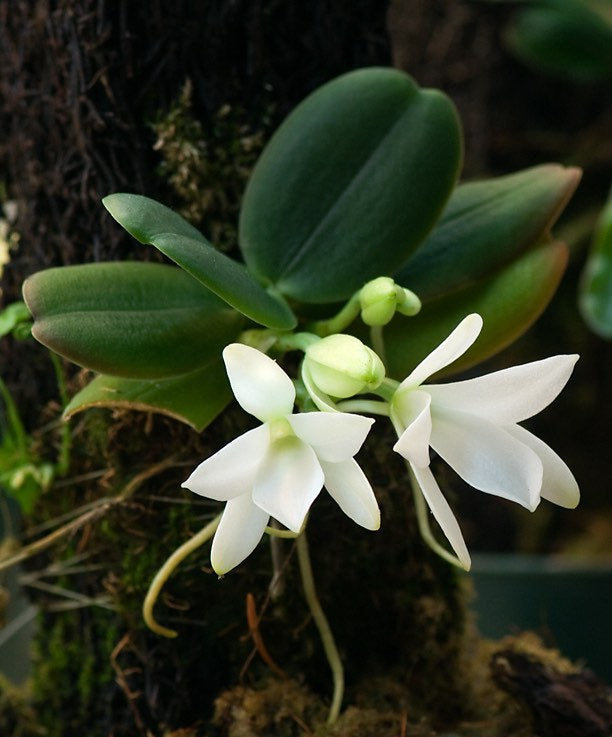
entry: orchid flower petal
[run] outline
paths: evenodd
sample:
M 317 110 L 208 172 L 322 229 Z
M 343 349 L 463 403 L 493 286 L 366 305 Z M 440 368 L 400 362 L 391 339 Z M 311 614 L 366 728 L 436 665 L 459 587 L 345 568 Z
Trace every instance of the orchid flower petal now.
M 427 391 L 431 393 L 434 404 L 484 417 L 497 425 L 506 425 L 524 420 L 540 412 L 557 397 L 567 382 L 578 359 L 578 355 L 559 355 L 542 360 L 508 368 L 468 380 L 438 385 L 427 385 Z
M 294 532 L 300 532 L 306 515 L 311 505 L 323 486 L 324 476 L 319 462 L 312 448 L 292 434 L 278 440 L 271 445 L 259 469 L 253 492 L 253 501 L 263 510 Z
M 266 453 L 269 442 L 269 430 L 265 424 L 245 433 L 232 441 L 212 456 L 202 462 L 198 466 L 181 486 L 205 497 L 219 501 L 226 501 L 247 493 L 251 491 L 260 465 Z
M 445 340 L 424 359 L 416 367 L 400 385 L 399 389 L 416 387 L 423 383 L 427 378 L 453 362 L 467 351 L 477 338 L 482 328 L 483 322 L 480 315 L 473 313 L 464 318 Z
M 425 499 L 434 517 L 438 523 L 442 531 L 447 538 L 459 560 L 466 570 L 470 570 L 471 562 L 469 553 L 455 516 L 442 493 L 429 467 L 420 468 L 412 466 L 412 470 Z
M 521 426 L 511 425 L 505 429 L 517 439 L 536 452 L 543 465 L 543 479 L 541 493 L 541 497 L 562 507 L 572 509 L 578 505 L 580 497 L 579 487 L 573 474 L 561 458 L 544 442 Z
M 295 400 L 295 389 L 290 378 L 276 362 L 257 349 L 238 343 L 227 345 L 223 352 L 223 359 L 234 396 L 243 409 L 263 422 L 290 414 Z
M 228 500 L 213 540 L 211 551 L 211 564 L 217 574 L 223 575 L 243 561 L 254 550 L 264 533 L 265 528 L 269 520 L 269 515 L 253 503 L 250 493 Z
M 380 511 L 377 502 L 370 484 L 359 465 L 354 459 L 349 459 L 336 463 L 321 461 L 321 465 L 325 478 L 325 487 L 344 513 L 361 526 L 370 530 L 377 530 L 380 526 Z
M 481 418 L 465 413 L 436 408 L 432 410 L 433 422 L 431 446 L 465 481 L 476 489 L 514 501 L 533 511 L 539 503 L 543 474 L 542 462 L 533 450 L 506 431 Z
M 420 467 L 426 467 L 429 463 L 429 446 L 432 427 L 432 423 L 430 410 L 431 398 L 427 392 L 418 390 L 406 391 L 398 390 L 394 397 L 392 405 L 393 420 L 401 427 L 405 428 L 393 448 L 397 452 L 410 462 Z
M 297 437 L 312 447 L 319 459 L 331 462 L 339 462 L 353 457 L 362 446 L 374 420 L 360 415 L 336 412 L 307 412 L 288 416 L 287 419 Z

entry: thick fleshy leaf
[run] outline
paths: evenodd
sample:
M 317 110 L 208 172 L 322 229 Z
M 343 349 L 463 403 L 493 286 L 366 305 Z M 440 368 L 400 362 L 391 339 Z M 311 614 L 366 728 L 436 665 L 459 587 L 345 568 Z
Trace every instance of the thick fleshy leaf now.
M 580 179 L 580 170 L 549 164 L 532 168 L 502 177 L 462 184 L 455 189 L 438 223 L 413 256 L 394 277 L 397 283 L 415 290 L 422 301 L 427 301 L 468 286 L 508 264 L 545 235 L 564 208 Z
M 309 508 L 323 486 L 324 477 L 320 464 L 312 448 L 294 436 L 287 436 L 272 444 L 260 467 L 253 495 L 253 501 L 261 508 L 292 531 L 299 533 Z
M 581 82 L 608 79 L 612 78 L 612 21 L 609 3 L 593 0 L 548 0 L 523 9 L 515 15 L 506 35 L 507 42 L 516 55 L 529 65 L 553 74 Z
M 442 493 L 428 465 L 427 466 L 422 468 L 412 467 L 413 472 L 425 499 L 434 517 L 450 543 L 459 560 L 467 571 L 471 566 L 471 559 L 455 516 Z
M 254 550 L 264 534 L 265 528 L 269 520 L 269 515 L 254 504 L 249 493 L 227 502 L 211 547 L 211 563 L 213 568 L 218 575 L 223 575 L 242 562 Z
M 335 463 L 352 458 L 362 446 L 374 420 L 370 418 L 355 414 L 334 412 L 309 412 L 291 415 L 288 420 L 296 435 L 303 441 L 312 447 L 319 459 Z
M 226 445 L 212 456 L 203 461 L 181 485 L 199 495 L 219 501 L 226 501 L 245 494 L 251 494 L 259 467 L 266 453 L 269 443 L 269 429 L 265 424 L 243 434 Z
M 543 465 L 543 479 L 541 493 L 541 497 L 562 507 L 572 509 L 578 505 L 580 498 L 579 488 L 575 478 L 565 462 L 544 442 L 521 426 L 515 425 L 505 428 L 509 433 L 536 452 Z
M 469 414 L 432 406 L 433 425 L 430 445 L 469 485 L 481 491 L 514 501 L 533 511 L 539 503 L 543 474 L 542 463 L 536 453 L 523 443 L 518 441 L 506 431 L 487 421 Z
M 23 289 L 24 298 L 34 318 L 33 335 L 43 344 L 74 362 L 102 373 L 129 378 L 155 378 L 183 374 L 194 370 L 219 355 L 224 345 L 236 338 L 242 326 L 243 318 L 193 279 L 179 269 L 158 264 L 129 262 L 110 262 L 55 268 L 36 273 L 25 281 Z
M 512 367 L 463 381 L 437 385 L 427 385 L 426 390 L 431 394 L 434 405 L 474 414 L 500 425 L 520 422 L 540 412 L 556 398 L 567 382 L 578 359 L 578 355 L 561 355 Z
M 295 317 L 283 299 L 267 292 L 251 275 L 243 265 L 233 260 L 213 247 L 204 236 L 174 211 L 155 201 L 143 196 L 118 192 L 103 199 L 103 203 L 113 217 L 132 235 L 142 243 L 152 244 L 198 281 L 234 308 L 256 322 L 274 329 L 292 329 L 296 323 Z
M 397 452 L 414 465 L 422 467 L 430 464 L 429 448 L 432 426 L 430 409 L 431 397 L 426 391 L 414 390 L 398 390 L 393 399 L 391 409 L 392 417 L 396 426 L 405 428 L 392 449 Z
M 467 351 L 477 339 L 482 329 L 483 323 L 482 317 L 476 313 L 472 313 L 464 318 L 453 330 L 428 356 L 424 358 L 402 383 L 399 388 L 400 391 L 420 385 L 430 377 L 455 361 Z
M 612 338 L 612 194 L 600 217 L 593 240 L 592 249 L 586 263 L 580 287 L 579 303 L 583 317 L 590 328 L 598 335 L 607 339 Z
M 160 412 L 192 426 L 199 433 L 230 403 L 232 396 L 223 365 L 220 359 L 216 358 L 212 362 L 190 373 L 153 380 L 141 379 L 130 379 L 104 375 L 98 376 L 83 389 L 75 395 L 64 410 L 64 418 L 68 419 L 78 412 L 94 407 L 116 407 L 146 411 Z
M 263 422 L 284 417 L 292 412 L 295 396 L 295 388 L 290 378 L 275 361 L 257 349 L 238 343 L 226 347 L 223 352 L 223 356 L 229 380 L 235 397 L 243 409 Z
M 404 263 L 435 223 L 456 181 L 461 157 L 461 135 L 458 119 L 451 101 L 436 90 L 420 90 L 406 74 L 389 68 L 370 68 L 347 73 L 315 91 L 295 109 L 273 136 L 254 169 L 243 200 L 239 226 L 240 244 L 248 267 L 262 282 L 271 283 L 283 294 L 306 303 L 334 302 L 346 298 L 370 279 L 393 272 Z
M 439 375 L 463 370 L 486 359 L 514 341 L 536 320 L 553 296 L 567 263 L 568 248 L 562 243 L 550 243 L 529 251 L 505 270 L 469 288 L 426 304 L 417 316 L 409 318 L 397 315 L 384 331 L 388 375 L 400 379 L 407 376 L 422 359 L 434 350 L 466 315 L 476 312 L 482 316 L 484 325 L 477 342 Z
M 370 530 L 377 530 L 380 526 L 380 511 L 374 494 L 370 484 L 359 465 L 354 459 L 350 459 L 336 463 L 322 461 L 321 465 L 325 476 L 325 487 L 344 513 L 361 526 Z

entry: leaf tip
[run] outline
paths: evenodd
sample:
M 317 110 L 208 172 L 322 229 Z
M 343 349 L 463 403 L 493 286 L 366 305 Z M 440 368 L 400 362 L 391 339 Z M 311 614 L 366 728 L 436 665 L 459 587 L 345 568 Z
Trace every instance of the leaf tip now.
M 137 195 L 126 193 L 113 193 L 104 197 L 101 201 L 103 205 L 114 219 L 121 224 L 122 216 L 125 210 L 125 200 L 137 197 Z
M 548 228 L 552 227 L 566 207 L 578 186 L 582 177 L 582 169 L 575 166 L 566 167 L 559 164 L 549 164 L 547 166 L 551 175 L 551 188 L 555 183 L 558 194 L 556 202 L 550 213 Z
M 38 275 L 42 272 L 36 272 L 25 279 L 22 285 L 22 294 L 23 300 L 33 319 L 36 319 L 36 314 L 38 311 L 37 307 L 39 291 L 38 286 L 39 280 Z
M 142 244 L 150 243 L 150 239 L 143 225 L 146 220 L 146 215 L 143 219 L 143 211 L 152 201 L 145 196 L 131 193 L 120 192 L 107 195 L 102 199 L 102 203 L 112 217 L 131 235 Z
M 112 216 L 113 215 L 113 211 L 116 206 L 117 201 L 119 197 L 124 196 L 124 193 L 114 193 L 104 196 L 101 201 L 103 205 Z

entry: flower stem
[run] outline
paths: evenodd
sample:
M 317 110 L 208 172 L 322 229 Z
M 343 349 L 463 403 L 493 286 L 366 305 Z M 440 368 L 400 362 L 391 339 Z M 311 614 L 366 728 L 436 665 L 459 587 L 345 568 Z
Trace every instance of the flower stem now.
M 178 633 L 159 624 L 155 619 L 153 613 L 153 608 L 163 586 L 172 573 L 187 556 L 210 539 L 214 535 L 222 515 L 218 515 L 201 530 L 175 550 L 158 571 L 152 581 L 144 601 L 142 610 L 144 621 L 150 629 L 160 635 L 170 638 L 176 637 Z
M 280 538 L 294 539 L 298 537 L 300 533 L 296 533 L 290 530 L 279 529 L 270 526 L 266 526 L 264 531 L 269 535 L 273 537 Z
M 386 364 L 386 354 L 383 333 L 383 327 L 380 325 L 370 326 L 370 338 L 373 349 L 378 355 L 384 364 Z
M 316 335 L 310 332 L 300 332 L 298 333 L 287 333 L 279 334 L 274 344 L 274 347 L 279 350 L 284 352 L 297 350 L 305 352 L 308 347 L 321 339 Z
M 335 316 L 327 320 L 316 321 L 308 326 L 311 331 L 321 337 L 325 337 L 329 335 L 342 332 L 348 325 L 350 325 L 361 311 L 360 298 L 360 294 L 361 290 L 356 292 Z
M 330 626 L 321 606 L 316 591 L 305 532 L 304 530 L 296 540 L 299 565 L 305 597 L 319 633 L 328 662 L 331 668 L 334 686 L 332 701 L 327 720 L 328 725 L 334 724 L 338 718 L 344 693 L 344 670 L 340 657 Z
M 239 342 L 266 353 L 273 347 L 276 351 L 285 352 L 299 350 L 305 352 L 309 345 L 320 340 L 320 337 L 310 332 L 300 332 L 296 333 L 283 331 L 275 331 L 268 329 L 250 329 L 241 333 L 238 337 Z
M 336 405 L 337 409 L 344 412 L 372 414 L 384 416 L 389 416 L 389 404 L 386 402 L 382 402 L 374 400 L 362 400 L 357 399 L 353 400 L 348 400 L 340 402 Z
M 393 397 L 399 386 L 399 382 L 396 381 L 388 377 L 386 377 L 379 386 L 373 392 L 388 402 L 392 401 Z

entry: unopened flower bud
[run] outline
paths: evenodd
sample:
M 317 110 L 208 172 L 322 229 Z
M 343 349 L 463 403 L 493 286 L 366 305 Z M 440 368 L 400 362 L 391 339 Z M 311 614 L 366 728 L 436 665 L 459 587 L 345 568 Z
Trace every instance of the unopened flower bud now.
M 398 294 L 397 311 L 406 316 L 414 316 L 420 311 L 422 304 L 418 296 L 408 289 L 397 286 Z
M 385 368 L 378 355 L 354 336 L 343 334 L 335 334 L 322 339 L 306 348 L 305 365 L 312 380 L 321 391 L 333 397 L 345 398 L 377 388 L 385 378 Z
M 361 308 L 361 317 L 364 323 L 371 326 L 385 326 L 393 317 L 396 310 L 405 315 L 411 316 L 417 314 L 421 307 L 420 301 L 414 293 L 396 284 L 391 277 L 379 277 L 367 283 L 361 290 L 359 297 Z
M 367 283 L 361 290 L 360 294 L 361 316 L 364 323 L 371 326 L 381 326 L 387 324 L 392 318 L 396 310 L 397 301 L 396 286 L 392 278 L 386 277 L 380 277 Z

